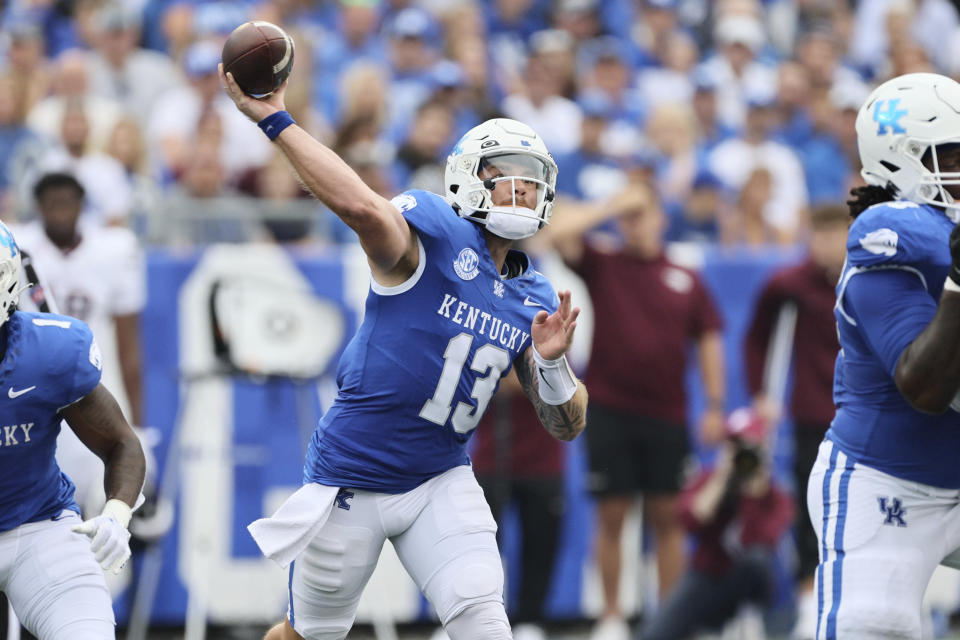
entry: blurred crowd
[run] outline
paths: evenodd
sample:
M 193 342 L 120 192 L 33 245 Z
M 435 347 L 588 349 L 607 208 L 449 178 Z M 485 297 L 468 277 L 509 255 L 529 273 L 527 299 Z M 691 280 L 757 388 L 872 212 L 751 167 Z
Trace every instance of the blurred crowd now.
M 267 140 L 223 96 L 215 72 L 224 38 L 242 21 L 261 18 L 284 26 L 296 40 L 296 61 L 287 96 L 289 110 L 300 124 L 338 152 L 377 190 L 391 196 L 412 186 L 441 192 L 444 158 L 462 131 L 498 113 L 533 124 L 559 162 L 559 190 L 566 199 L 593 200 L 609 197 L 635 176 L 653 182 L 670 217 L 667 239 L 738 245 L 792 243 L 806 236 L 809 207 L 840 200 L 859 178 L 853 119 L 873 83 L 910 71 L 960 72 L 958 11 L 946 0 L 763 0 L 184 0 L 13 0 L 3 9 L 0 64 L 0 217 L 11 219 L 31 218 L 30 188 L 42 172 L 68 169 L 79 177 L 87 192 L 85 219 L 98 224 L 125 224 L 151 244 L 184 244 L 255 239 L 345 241 L 351 237 L 330 215 L 320 215 Z

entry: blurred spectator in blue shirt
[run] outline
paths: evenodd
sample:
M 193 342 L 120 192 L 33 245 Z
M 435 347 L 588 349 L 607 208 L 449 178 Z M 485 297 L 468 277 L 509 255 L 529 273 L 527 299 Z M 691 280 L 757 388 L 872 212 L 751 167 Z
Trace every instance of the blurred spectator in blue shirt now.
M 666 236 L 667 242 L 692 242 L 702 244 L 715 244 L 720 243 L 724 220 L 730 218 L 729 206 L 724 197 L 724 189 L 722 183 L 706 169 L 701 169 L 694 178 L 689 195 L 683 203 L 679 215 L 672 217 Z
M 580 109 L 575 102 L 561 95 L 564 79 L 556 73 L 540 55 L 533 54 L 529 57 L 522 82 L 519 86 L 520 90 L 506 97 L 502 105 L 503 111 L 508 117 L 524 122 L 531 123 L 555 156 L 571 153 L 580 145 L 581 114 Z
M 440 194 L 445 193 L 444 180 L 444 172 L 446 155 L 450 148 L 449 142 L 453 132 L 453 114 L 450 108 L 442 102 L 430 101 L 419 106 L 406 139 L 399 146 L 394 162 L 393 183 L 404 189 L 421 189 Z
M 641 139 L 641 131 L 645 118 L 645 101 L 633 85 L 633 76 L 629 62 L 629 51 L 626 45 L 612 36 L 605 36 L 582 43 L 580 50 L 580 85 L 583 90 L 602 92 L 610 102 L 611 109 L 608 126 L 610 130 L 606 143 L 608 152 L 615 155 L 626 155 L 639 146 Z
M 314 105 L 329 123 L 338 123 L 342 117 L 340 89 L 340 79 L 348 67 L 360 61 L 384 65 L 386 58 L 386 49 L 384 41 L 377 32 L 381 20 L 376 3 L 340 0 L 334 29 L 324 32 L 312 43 L 315 73 L 314 82 Z
M 775 102 L 772 88 L 757 88 L 749 97 L 749 106 L 743 135 L 718 144 L 708 156 L 707 168 L 719 178 L 728 189 L 739 193 L 752 178 L 760 179 L 755 175 L 759 170 L 770 183 L 768 188 L 752 191 L 753 195 L 765 194 L 762 203 L 749 199 L 752 204 L 762 204 L 763 223 L 775 232 L 777 242 L 791 243 L 802 226 L 808 199 L 803 168 L 796 153 L 785 145 L 770 139 L 776 116 L 774 108 Z
M 578 200 L 595 200 L 610 197 L 626 185 L 626 175 L 617 158 L 606 152 L 603 142 L 612 110 L 611 104 L 603 93 L 589 92 L 582 96 L 578 102 L 582 112 L 579 148 L 571 153 L 557 156 L 557 164 L 560 169 L 557 178 L 557 192 L 568 194 Z
M 44 54 L 44 40 L 42 26 L 35 20 L 23 17 L 19 19 L 9 18 L 0 23 L 0 31 L 4 36 L 5 45 L 4 49 L 5 59 L 2 64 L 4 74 L 18 85 L 17 95 L 19 104 L 18 108 L 27 114 L 41 100 L 46 97 L 53 79 L 49 63 Z
M 670 39 L 680 30 L 675 0 L 644 0 L 635 4 L 641 10 L 634 18 L 628 36 L 634 50 L 632 61 L 634 67 L 659 66 L 667 66 L 668 53 L 671 46 Z
M 90 56 L 88 52 L 77 49 L 72 49 L 60 55 L 56 62 L 54 79 L 52 83 L 53 93 L 36 104 L 27 115 L 27 123 L 34 130 L 48 138 L 60 139 L 61 126 L 68 103 L 81 103 L 89 124 L 88 148 L 97 151 L 103 150 L 111 131 L 122 115 L 122 106 L 114 100 L 94 92 L 90 85 Z
M 112 100 L 123 107 L 127 113 L 139 118 L 141 123 L 145 123 L 153 106 L 161 95 L 172 88 L 183 85 L 185 79 L 170 57 L 155 51 L 139 48 L 141 18 L 138 12 L 119 4 L 107 4 L 97 11 L 91 24 L 94 49 L 89 60 L 89 82 L 91 91 L 95 94 Z
M 449 147 L 452 147 L 459 132 L 467 131 L 487 119 L 478 109 L 484 105 L 475 105 L 471 102 L 467 87 L 467 78 L 460 65 L 452 61 L 444 59 L 435 64 L 431 71 L 431 80 L 432 92 L 429 100 L 443 103 L 452 111 L 454 120 L 453 135 L 449 142 Z
M 187 85 L 173 89 L 162 96 L 153 110 L 146 131 L 151 160 L 162 174 L 165 184 L 175 177 L 189 161 L 195 147 L 200 126 L 204 122 L 218 131 L 218 144 L 221 151 L 221 162 L 229 180 L 233 180 L 249 169 L 266 163 L 271 154 L 272 145 L 258 128 L 237 110 L 220 85 L 216 67 L 220 64 L 221 46 L 218 42 L 206 40 L 192 44 L 185 54 L 182 64 L 189 80 Z
M 442 34 L 431 16 L 422 9 L 413 6 L 402 9 L 392 16 L 385 26 L 385 32 L 389 39 L 389 63 L 390 71 L 388 135 L 394 141 L 398 141 L 406 132 L 418 106 L 428 99 L 431 91 L 430 71 L 437 58 L 436 46 Z
M 828 94 L 821 94 L 813 100 L 812 127 L 807 139 L 799 150 L 800 158 L 803 164 L 809 198 L 812 206 L 841 202 L 845 200 L 851 186 L 851 165 L 840 142 L 834 135 L 836 125 L 834 121 L 839 116 L 841 109 L 837 107 L 833 97 Z M 859 103 L 853 110 L 859 109 Z
M 662 66 L 649 67 L 641 70 L 638 76 L 638 84 L 639 94 L 643 96 L 651 108 L 660 104 L 689 103 L 693 95 L 694 87 L 690 77 L 691 72 L 699 59 L 699 52 L 693 37 L 684 31 L 676 30 L 667 35 L 663 47 Z
M 663 104 L 655 108 L 651 114 L 646 126 L 646 138 L 660 156 L 654 182 L 664 208 L 670 219 L 681 215 L 684 201 L 689 197 L 693 181 L 699 169 L 698 156 L 696 146 L 696 120 L 692 109 L 685 102 L 674 104 Z
M 775 106 L 777 121 L 771 135 L 797 151 L 801 150 L 813 132 L 813 123 L 811 119 L 809 105 L 811 94 L 809 76 L 805 67 L 793 61 L 784 61 L 778 68 L 777 92 Z
M 580 44 L 603 33 L 597 0 L 557 0 L 554 5 L 553 10 L 552 26 L 566 31 L 572 36 L 578 49 Z
M 23 101 L 23 89 L 10 74 L 0 75 L 0 212 L 8 214 L 21 207 L 25 208 L 30 201 L 24 198 L 27 194 L 18 194 L 13 187 L 17 184 L 26 182 L 17 178 L 33 163 L 31 159 L 39 155 L 44 145 L 39 136 L 28 128 L 24 121 Z
M 765 32 L 759 19 L 748 15 L 719 15 L 713 33 L 718 50 L 703 63 L 702 70 L 711 76 L 716 89 L 718 118 L 723 124 L 735 128 L 743 126 L 746 115 L 746 101 L 744 93 L 751 86 L 772 86 L 775 81 L 775 72 L 756 58 L 765 42 Z
M 716 80 L 705 70 L 698 68 L 692 74 L 693 92 L 691 102 L 697 121 L 699 136 L 698 145 L 702 156 L 709 153 L 716 145 L 737 134 L 737 129 L 720 121 L 717 111 L 717 101 Z

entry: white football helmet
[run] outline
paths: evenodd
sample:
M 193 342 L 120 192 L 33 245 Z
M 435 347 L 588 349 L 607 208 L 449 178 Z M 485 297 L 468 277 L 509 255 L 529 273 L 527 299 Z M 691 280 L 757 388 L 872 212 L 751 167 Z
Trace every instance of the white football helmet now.
M 20 294 L 19 279 L 21 268 L 21 253 L 11 231 L 0 221 L 0 326 L 4 323 L 16 309 L 17 302 Z
M 868 184 L 889 188 L 900 199 L 943 207 L 950 218 L 956 221 L 960 218 L 960 205 L 943 187 L 960 184 L 960 171 L 945 172 L 940 170 L 938 153 L 947 145 L 960 143 L 960 84 L 948 77 L 930 73 L 911 73 L 894 78 L 882 84 L 872 92 L 858 112 L 856 123 L 859 153 L 863 167 L 861 174 Z M 930 170 L 921 162 L 929 151 Z
M 529 126 L 511 119 L 499 118 L 489 120 L 473 128 L 462 137 L 448 156 L 445 171 L 445 197 L 459 214 L 489 228 L 492 233 L 512 239 L 528 238 L 550 221 L 555 193 L 557 166 L 541 138 Z M 512 181 L 514 197 L 511 206 L 496 206 L 491 196 L 496 183 Z M 533 209 L 517 204 L 515 187 L 519 181 L 536 190 L 536 203 Z M 482 178 L 481 172 L 488 173 Z

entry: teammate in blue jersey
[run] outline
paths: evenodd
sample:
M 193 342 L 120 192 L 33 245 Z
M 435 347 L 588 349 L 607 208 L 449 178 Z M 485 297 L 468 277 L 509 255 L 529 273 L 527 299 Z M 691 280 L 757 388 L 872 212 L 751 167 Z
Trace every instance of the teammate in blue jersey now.
M 118 572 L 130 555 L 128 524 L 143 483 L 145 463 L 139 440 L 126 422 L 114 397 L 100 384 L 102 357 L 90 331 L 83 322 L 66 316 L 15 311 L 19 295 L 20 251 L 10 231 L 0 222 L 0 384 L 0 417 L 0 591 L 5 593 L 20 621 L 31 633 L 44 640 L 101 640 L 114 637 L 114 620 L 111 599 L 101 567 Z M 81 522 L 71 480 L 59 470 L 55 458 L 56 440 L 64 419 L 80 438 L 105 463 L 105 490 L 108 500 L 100 515 Z
M 352 625 L 361 593 L 375 567 L 384 541 L 390 539 L 406 569 L 432 604 L 452 640 L 499 640 L 512 638 L 503 603 L 503 574 L 495 537 L 496 526 L 465 454 L 465 445 L 502 378 L 512 366 L 547 430 L 562 441 L 574 438 L 585 426 L 586 390 L 569 369 L 564 355 L 571 345 L 579 309 L 572 308 L 569 291 L 558 294 L 522 253 L 511 249 L 512 241 L 532 236 L 550 220 L 557 168 L 541 139 L 530 127 L 509 119 L 490 120 L 465 133 L 447 159 L 444 196 L 410 190 L 388 202 L 373 191 L 336 155 L 297 126 L 283 109 L 284 87 L 262 101 L 248 97 L 221 71 L 221 80 L 237 107 L 277 143 L 307 187 L 357 233 L 369 262 L 372 276 L 363 323 L 341 357 L 337 378 L 339 394 L 312 437 L 307 455 L 304 484 L 273 516 L 249 525 L 262 551 L 282 565 L 290 564 L 288 619 L 267 632 L 267 640 L 345 638 Z
M 855 199 L 849 202 L 854 220 L 848 232 L 847 260 L 837 287 L 836 318 L 841 348 L 836 363 L 834 389 L 836 414 L 811 472 L 807 497 L 810 517 L 820 542 L 820 562 L 816 576 L 819 615 L 816 638 L 919 638 L 921 634 L 921 600 L 936 565 L 958 566 L 953 554 L 960 546 L 960 334 L 960 158 L 960 84 L 942 75 L 919 73 L 897 77 L 877 87 L 861 108 L 855 124 L 866 186 L 854 190 Z

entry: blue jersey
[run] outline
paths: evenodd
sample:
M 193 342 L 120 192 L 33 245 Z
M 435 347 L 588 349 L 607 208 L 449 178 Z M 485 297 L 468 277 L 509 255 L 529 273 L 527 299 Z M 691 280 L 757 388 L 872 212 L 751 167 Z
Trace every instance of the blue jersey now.
M 945 488 L 960 488 L 960 464 L 956 463 L 960 444 L 960 415 L 952 409 L 941 415 L 926 415 L 913 409 L 895 386 L 894 373 L 901 353 L 933 319 L 951 260 L 947 241 L 954 225 L 938 208 L 905 202 L 890 202 L 871 207 L 860 214 L 849 229 L 846 264 L 837 289 L 836 317 L 841 348 L 835 368 L 834 396 L 837 412 L 827 436 L 855 461 L 902 479 Z
M 305 481 L 389 493 L 402 493 L 453 467 L 470 463 L 464 448 L 502 377 L 508 372 L 514 359 L 532 344 L 530 333 L 533 318 L 540 310 L 556 311 L 558 296 L 542 274 L 536 272 L 522 254 L 513 256 L 527 264 L 523 274 L 503 280 L 489 254 L 481 226 L 458 216 L 442 197 L 423 191 L 409 191 L 393 201 L 416 232 L 421 250 L 417 271 L 406 283 L 390 288 L 373 283 L 367 298 L 364 321 L 342 355 L 337 373 L 338 395 L 311 438 L 305 469 Z
M 0 366 L 0 476 L 0 531 L 6 531 L 23 524 L 53 517 L 64 509 L 79 510 L 74 500 L 74 484 L 60 470 L 55 459 L 56 443 L 61 421 L 59 410 L 86 396 L 99 384 L 101 373 L 100 354 L 89 328 L 82 322 L 73 318 L 51 314 L 17 312 L 5 323 L 6 347 Z

